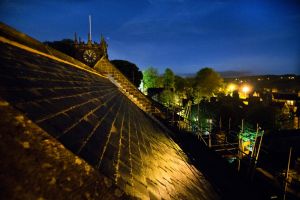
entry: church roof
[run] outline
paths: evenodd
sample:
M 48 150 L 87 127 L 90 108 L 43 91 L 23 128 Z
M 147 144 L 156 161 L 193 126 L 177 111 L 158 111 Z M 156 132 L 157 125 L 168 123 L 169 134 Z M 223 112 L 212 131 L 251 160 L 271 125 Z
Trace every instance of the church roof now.
M 4 106 L 8 103 L 11 107 L 5 108 L 3 117 L 8 119 L 9 114 L 13 118 L 22 122 L 1 124 L 1 137 L 0 150 L 1 155 L 11 155 L 4 160 L 12 164 L 9 168 L 1 164 L 0 169 L 5 172 L 5 179 L 0 181 L 7 184 L 5 194 L 10 195 L 21 193 L 25 200 L 35 197 L 50 199 L 66 196 L 77 198 L 97 199 L 96 194 L 106 195 L 107 199 L 126 198 L 159 199 L 218 199 L 219 195 L 201 172 L 196 169 L 182 150 L 162 129 L 131 101 L 112 83 L 98 72 L 71 58 L 61 53 L 50 50 L 37 41 L 11 29 L 1 24 L 0 51 L 1 66 L 0 71 L 0 97 Z M 25 184 L 29 182 L 34 188 L 30 191 Z M 13 156 L 22 155 L 19 163 Z M 85 172 L 91 167 L 90 176 Z M 11 141 L 12 146 L 2 141 Z M 4 29 L 10 29 L 8 35 Z M 20 174 L 17 178 L 13 173 Z M 11 154 L 5 154 L 12 149 Z M 38 173 L 45 173 L 44 177 Z

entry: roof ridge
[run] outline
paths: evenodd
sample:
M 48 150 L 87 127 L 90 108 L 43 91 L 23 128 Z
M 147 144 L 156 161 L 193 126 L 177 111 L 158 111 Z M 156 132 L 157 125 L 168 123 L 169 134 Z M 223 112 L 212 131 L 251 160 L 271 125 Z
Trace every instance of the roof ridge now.
M 41 55 L 45 57 L 49 58 L 53 60 L 59 61 L 59 62 L 67 64 L 77 68 L 102 77 L 103 78 L 107 78 L 107 77 L 101 74 L 95 70 L 91 69 L 87 69 L 90 67 L 85 68 L 71 62 L 64 60 L 61 58 L 57 57 L 52 54 L 52 55 L 46 53 L 22 44 L 8 39 L 2 36 L 0 36 L 0 42 L 8 44 L 29 52 Z

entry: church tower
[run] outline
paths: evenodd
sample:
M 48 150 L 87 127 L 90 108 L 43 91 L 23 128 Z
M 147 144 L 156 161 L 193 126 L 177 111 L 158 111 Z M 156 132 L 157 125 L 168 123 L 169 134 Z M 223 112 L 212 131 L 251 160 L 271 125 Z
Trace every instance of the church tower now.
M 99 60 L 103 57 L 104 57 L 108 58 L 107 51 L 107 46 L 108 46 L 103 36 L 102 35 L 99 43 L 95 42 L 93 43 L 92 39 L 91 28 L 91 17 L 89 14 L 89 28 L 88 39 L 87 43 L 84 43 L 79 36 L 79 41 L 77 38 L 77 34 L 75 31 L 74 41 L 74 45 L 76 50 L 75 57 L 77 59 L 91 67 L 93 67 L 97 62 Z

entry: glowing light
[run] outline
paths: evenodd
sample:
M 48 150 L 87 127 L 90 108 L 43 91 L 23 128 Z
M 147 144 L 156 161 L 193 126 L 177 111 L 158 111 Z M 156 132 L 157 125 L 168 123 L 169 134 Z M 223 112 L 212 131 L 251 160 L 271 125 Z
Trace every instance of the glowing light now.
M 249 96 L 248 95 L 252 89 L 252 87 L 251 86 L 247 84 L 244 84 L 240 86 L 240 98 L 245 99 Z
M 237 90 L 237 85 L 232 83 L 229 83 L 227 86 L 226 91 L 228 95 L 229 93 L 232 97 L 232 93 L 236 90 Z
M 246 85 L 242 87 L 242 91 L 245 93 L 248 93 L 250 91 L 250 87 Z
M 228 85 L 228 89 L 231 93 L 232 92 L 237 89 L 237 86 L 236 85 L 231 83 L 231 84 Z
M 239 136 L 240 140 L 241 138 L 242 145 L 241 143 L 242 150 L 245 154 L 249 154 L 253 149 L 255 145 L 256 137 L 261 137 L 263 133 L 263 130 L 260 130 L 262 128 L 259 128 L 259 132 L 258 130 L 256 133 L 256 130 L 251 130 L 251 129 L 246 127 L 244 131 Z

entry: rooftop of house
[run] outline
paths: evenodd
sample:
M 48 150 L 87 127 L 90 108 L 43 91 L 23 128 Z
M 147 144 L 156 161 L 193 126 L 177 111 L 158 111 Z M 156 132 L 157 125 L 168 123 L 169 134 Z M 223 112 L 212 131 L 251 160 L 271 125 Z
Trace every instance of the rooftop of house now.
M 296 101 L 300 100 L 300 96 L 299 98 L 298 94 L 290 93 L 272 93 L 272 94 L 274 98 L 274 99 L 281 100 L 296 100 Z

